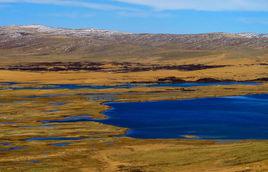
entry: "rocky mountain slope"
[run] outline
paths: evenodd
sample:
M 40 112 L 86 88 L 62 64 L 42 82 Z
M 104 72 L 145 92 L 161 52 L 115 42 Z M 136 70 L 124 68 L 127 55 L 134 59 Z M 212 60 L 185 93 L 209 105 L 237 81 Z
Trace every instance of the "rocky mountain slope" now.
M 23 62 L 23 59 L 27 59 L 27 61 L 101 61 L 130 61 L 134 59 L 140 61 L 147 59 L 154 60 L 173 60 L 198 57 L 227 55 L 227 57 L 243 57 L 266 56 L 268 53 L 268 34 L 243 33 L 235 34 L 219 33 L 197 34 L 182 34 L 178 35 L 172 34 L 137 34 L 116 32 L 104 30 L 88 29 L 68 29 L 54 28 L 37 25 L 31 25 L 29 26 L 16 26 L 0 27 L 0 58 L 6 62 L 17 61 Z M 239 51 L 239 55 L 235 54 Z

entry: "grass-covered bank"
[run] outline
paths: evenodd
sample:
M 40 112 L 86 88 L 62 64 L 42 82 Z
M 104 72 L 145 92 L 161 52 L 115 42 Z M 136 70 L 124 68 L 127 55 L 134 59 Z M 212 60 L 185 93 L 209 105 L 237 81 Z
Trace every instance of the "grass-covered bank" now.
M 1 114 L 0 119 L 0 134 L 1 142 L 0 171 L 117 171 L 197 171 L 201 170 L 222 171 L 263 171 L 267 170 L 268 148 L 267 141 L 251 141 L 218 143 L 211 141 L 185 140 L 142 140 L 121 137 L 125 133 L 125 129 L 93 122 L 60 123 L 46 124 L 41 121 L 48 120 L 62 119 L 66 117 L 85 115 L 95 118 L 101 118 L 105 117 L 100 113 L 109 108 L 102 103 L 111 97 L 117 101 L 139 101 L 164 100 L 184 98 L 207 97 L 261 93 L 268 93 L 268 88 L 266 84 L 261 85 L 249 86 L 234 85 L 230 86 L 194 87 L 189 91 L 179 88 L 144 88 L 92 90 L 87 89 L 71 90 L 1 90 L 0 109 Z M 56 139 L 39 141 L 27 140 L 33 138 L 56 138 Z M 56 140 L 58 138 L 67 138 L 67 140 Z

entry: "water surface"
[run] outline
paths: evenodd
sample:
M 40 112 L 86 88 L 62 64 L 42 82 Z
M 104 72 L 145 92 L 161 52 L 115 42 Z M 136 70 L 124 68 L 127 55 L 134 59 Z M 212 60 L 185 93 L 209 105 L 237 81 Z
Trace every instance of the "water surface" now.
M 102 123 L 129 128 L 129 130 L 126 135 L 130 137 L 139 138 L 179 138 L 192 137 L 202 139 L 226 139 L 230 140 L 243 139 L 268 139 L 268 94 L 262 94 L 260 95 L 234 96 L 217 98 L 202 98 L 187 100 L 166 101 L 150 102 L 118 103 L 106 103 L 113 108 L 104 113 L 110 118 L 101 121 Z
M 10 84 L 12 85 L 9 84 L 10 87 L 0 88 L 0 90 L 6 89 L 17 90 L 42 90 L 67 89 L 71 90 L 82 89 L 109 89 L 120 88 L 124 88 L 128 89 L 138 87 L 184 87 L 205 86 L 217 86 L 223 85 L 221 86 L 232 85 L 257 85 L 262 83 L 254 82 L 184 82 L 182 83 L 129 83 L 118 85 L 109 85 L 111 86 L 103 85 L 90 85 L 70 84 L 57 84 L 41 85 L 36 87 L 32 86 L 16 86 L 16 83 Z

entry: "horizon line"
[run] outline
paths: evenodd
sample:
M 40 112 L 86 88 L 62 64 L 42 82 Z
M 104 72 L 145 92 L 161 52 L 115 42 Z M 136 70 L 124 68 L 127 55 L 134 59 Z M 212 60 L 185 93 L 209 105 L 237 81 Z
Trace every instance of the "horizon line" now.
M 32 26 L 32 27 L 36 26 L 45 27 L 53 29 L 73 30 L 86 30 L 91 29 L 103 31 L 116 32 L 120 33 L 133 34 L 146 34 L 159 35 L 163 34 L 170 35 L 192 35 L 209 34 L 228 34 L 232 35 L 239 34 L 249 34 L 264 35 L 268 34 L 268 31 L 267 33 L 259 32 L 250 32 L 246 31 L 242 32 L 232 32 L 216 31 L 208 32 L 190 33 L 174 33 L 156 32 L 158 33 L 152 32 L 136 32 L 122 31 L 109 29 L 90 27 L 82 27 L 78 28 L 74 27 L 69 27 L 53 26 L 41 24 L 31 24 L 21 25 L 17 24 L 11 25 L 1 25 L 0 23 L 0 27 L 27 27 Z

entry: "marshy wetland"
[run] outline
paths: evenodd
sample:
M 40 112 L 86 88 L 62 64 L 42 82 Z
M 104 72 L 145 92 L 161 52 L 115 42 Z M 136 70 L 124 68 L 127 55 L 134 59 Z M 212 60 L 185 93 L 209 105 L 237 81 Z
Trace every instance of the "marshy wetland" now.
M 150 71 L 143 73 L 112 73 L 62 72 L 42 72 L 6 71 L 0 73 L 1 80 L 0 89 L 0 139 L 0 171 L 202 171 L 268 171 L 268 149 L 267 134 L 267 100 L 268 86 L 266 82 L 252 82 L 258 77 L 251 77 L 252 73 L 243 81 L 235 77 L 234 81 L 216 82 L 192 82 L 202 77 L 193 75 L 195 80 L 181 83 L 158 82 L 158 78 L 167 78 L 171 75 L 176 75 L 177 71 L 160 71 L 154 74 L 157 78 L 148 79 L 151 75 Z M 205 124 L 220 123 L 227 128 L 224 120 L 234 121 L 228 124 L 234 127 L 235 132 L 225 131 L 232 136 L 225 139 L 201 136 L 212 133 L 213 127 L 206 130 L 200 126 L 194 124 L 198 112 L 208 118 L 199 117 L 197 122 Z M 227 118 L 221 118 L 226 113 L 222 111 L 223 105 L 216 101 L 224 101 L 230 110 L 238 108 L 253 114 L 236 114 Z M 150 126 L 163 123 L 170 126 L 173 130 L 165 129 L 159 132 L 159 125 L 150 129 L 149 135 L 139 135 L 140 129 L 143 133 L 141 123 Z M 172 128 L 174 123 L 192 127 L 186 128 Z M 243 97 L 255 100 L 244 102 Z M 138 126 L 134 133 L 131 125 Z M 189 75 L 194 73 L 182 72 L 181 74 Z M 185 119 L 179 123 L 180 116 Z M 214 76 L 205 76 L 209 78 L 217 78 Z M 221 130 L 217 126 L 215 132 Z M 186 115 L 191 110 L 190 117 Z M 120 124 L 125 122 L 130 122 L 125 125 Z M 207 116 L 205 109 L 209 111 Z M 181 112 L 174 114 L 176 110 Z M 250 126 L 254 129 L 250 132 Z M 240 118 L 244 119 L 241 124 Z M 165 109 L 169 113 L 164 113 Z M 115 122 L 118 118 L 119 123 Z M 182 116 L 177 115 L 183 113 Z
M 189 34 L 150 34 L 127 33 L 93 29 L 73 29 L 55 28 L 37 25 L 28 26 L 0 26 L 0 172 L 116 172 L 264 172 L 268 171 L 267 97 L 268 93 L 268 39 L 267 34 L 242 33 L 238 34 L 225 33 Z M 122 25 L 121 17 L 127 17 L 135 24 L 134 15 L 125 15 L 129 6 L 121 5 L 123 12 L 103 1 L 88 6 L 86 0 L 62 2 L 48 2 L 30 1 L 18 3 L 11 1 L 3 9 L 18 15 L 3 23 L 30 23 L 29 17 L 40 18 L 46 23 L 45 16 L 49 16 L 48 23 L 55 22 L 61 27 L 62 17 L 68 17 L 68 23 L 77 22 L 86 26 L 99 17 L 110 23 L 109 28 L 117 27 L 109 17 L 114 17 L 108 8 L 121 14 L 117 21 Z M 205 23 L 206 28 L 217 27 L 223 29 L 229 26 L 223 21 L 234 21 L 225 18 L 236 14 L 243 18 L 242 12 L 225 15 L 222 19 L 213 16 L 221 25 L 207 24 L 210 13 L 197 10 L 193 20 L 198 26 L 194 28 L 188 28 L 186 32 L 196 29 L 200 31 Z M 158 26 L 162 19 L 171 24 L 173 29 L 177 30 L 173 22 L 169 22 L 172 16 L 160 17 L 153 13 L 160 12 L 164 14 L 164 10 L 150 10 L 144 7 L 145 16 L 138 19 L 154 17 Z M 78 6 L 100 9 L 104 12 L 89 19 L 82 14 L 87 10 L 75 11 Z M 58 15 L 60 7 L 72 8 L 76 14 Z M 257 28 L 259 24 L 247 22 L 248 28 Z M 196 22 L 202 15 L 206 22 Z M 144 28 L 149 22 L 134 26 Z M 136 6 L 128 12 L 137 13 Z M 11 11 L 13 5 L 23 5 Z M 48 7 L 54 5 L 48 12 L 44 6 Z M 188 25 L 189 21 L 176 24 Z M 81 23 L 80 16 L 87 21 Z M 102 10 L 102 4 L 108 10 Z M 253 18 L 247 13 L 245 17 Z M 41 12 L 47 13 L 40 17 Z M 51 12 L 57 15 L 52 17 Z M 30 3 L 35 3 L 34 8 Z M 238 27 L 235 23 L 232 27 Z

